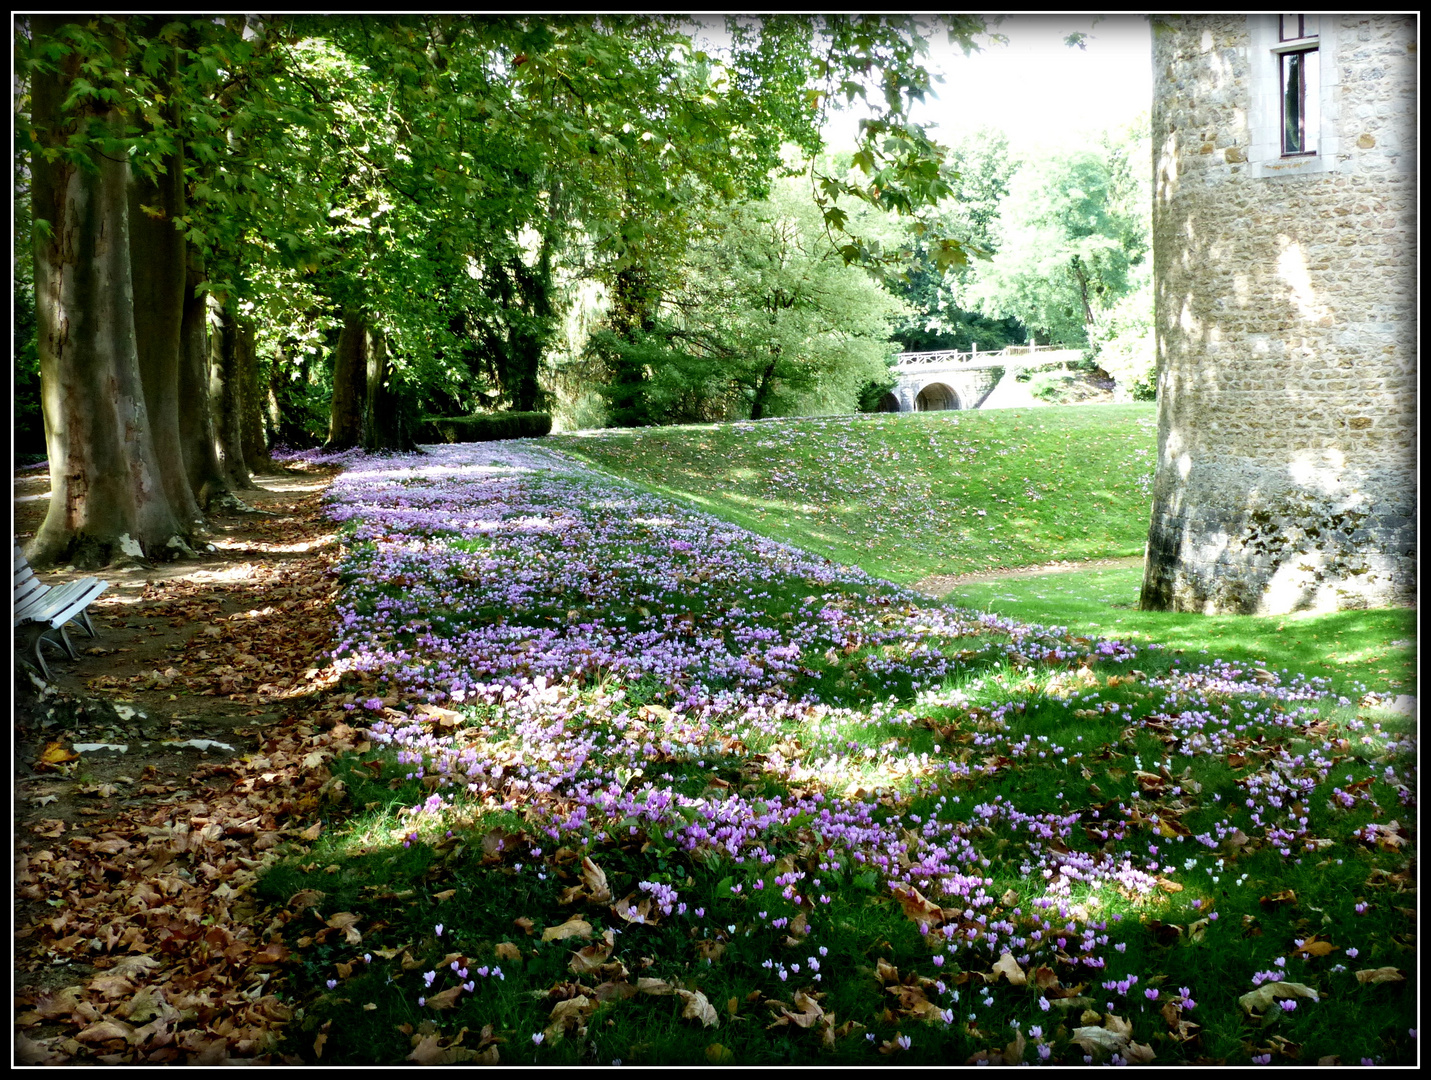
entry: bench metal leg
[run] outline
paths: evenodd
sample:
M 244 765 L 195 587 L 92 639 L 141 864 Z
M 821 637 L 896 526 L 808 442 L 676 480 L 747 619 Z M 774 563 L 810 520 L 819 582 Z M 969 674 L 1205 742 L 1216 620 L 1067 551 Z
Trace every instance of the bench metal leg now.
M 53 682 L 53 678 L 42 654 L 42 647 L 47 644 L 55 648 L 62 648 L 61 644 L 41 633 L 36 639 L 35 646 L 35 654 L 42 672 L 46 681 Z
M 90 638 L 96 638 L 97 635 L 91 621 L 88 609 L 83 609 L 76 618 L 84 629 Z

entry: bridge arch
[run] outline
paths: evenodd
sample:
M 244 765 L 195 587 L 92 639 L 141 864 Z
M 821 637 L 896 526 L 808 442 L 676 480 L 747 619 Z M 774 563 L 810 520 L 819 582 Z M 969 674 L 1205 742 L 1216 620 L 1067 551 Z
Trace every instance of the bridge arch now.
M 901 411 L 900 401 L 894 392 L 888 392 L 881 399 L 877 410 L 882 413 L 896 413 Z
M 927 384 L 919 391 L 915 403 L 915 411 L 943 411 L 960 409 L 961 405 L 957 392 L 945 383 L 936 381 Z

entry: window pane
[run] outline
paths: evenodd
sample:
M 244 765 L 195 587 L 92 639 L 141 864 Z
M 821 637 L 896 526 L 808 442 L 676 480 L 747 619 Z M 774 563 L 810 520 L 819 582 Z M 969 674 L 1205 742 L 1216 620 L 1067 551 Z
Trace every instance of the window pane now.
M 1280 41 L 1294 40 L 1302 36 L 1301 27 L 1302 16 L 1297 14 L 1283 14 L 1279 16 L 1280 22 Z
M 1283 54 L 1282 62 L 1283 154 L 1298 154 L 1303 152 L 1303 123 L 1304 77 L 1303 54 L 1299 53 Z
M 1319 102 L 1320 96 L 1319 53 L 1316 49 L 1302 53 L 1303 85 L 1303 153 L 1318 153 L 1318 137 L 1320 126 L 1320 115 Z

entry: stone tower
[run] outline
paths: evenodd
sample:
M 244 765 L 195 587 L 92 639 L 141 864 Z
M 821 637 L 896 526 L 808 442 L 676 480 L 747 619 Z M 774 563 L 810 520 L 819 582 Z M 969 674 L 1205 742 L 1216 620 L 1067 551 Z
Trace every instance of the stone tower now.
M 1153 19 L 1154 272 L 1159 391 L 1158 458 L 1141 606 L 1146 609 L 1267 614 L 1409 603 L 1415 598 L 1416 490 L 1416 19 L 1410 15 L 1212 15 Z

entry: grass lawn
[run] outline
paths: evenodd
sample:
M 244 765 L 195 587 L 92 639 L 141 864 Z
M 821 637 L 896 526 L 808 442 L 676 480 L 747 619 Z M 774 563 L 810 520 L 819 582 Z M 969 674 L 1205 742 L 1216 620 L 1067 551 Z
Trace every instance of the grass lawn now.
M 1417 1058 L 1415 902 L 1416 722 L 1388 695 L 1351 696 L 1329 678 L 1200 654 L 1206 637 L 1119 645 L 1091 627 L 1045 630 L 1004 614 L 975 615 L 691 510 L 689 503 L 566 471 L 524 443 L 355 462 L 330 492 L 346 536 L 340 653 L 366 747 L 330 764 L 332 809 L 316 842 L 275 852 L 258 894 L 294 915 L 284 932 L 295 957 L 284 989 L 304 1011 L 290 1053 L 326 1063 L 773 1064 L 1103 1063 L 1216 1064 L 1413 1063 Z M 1135 617 L 1087 590 L 1061 602 L 1086 624 Z M 1342 625 L 1343 649 L 1366 647 Z
M 1417 691 L 1416 648 L 1416 610 L 1406 608 L 1281 616 L 1211 616 L 1135 610 L 1143 571 L 1139 568 L 1112 568 L 1048 574 L 958 585 L 943 597 L 949 603 L 1032 622 L 1052 623 L 1135 642 L 1157 642 L 1195 657 L 1207 655 L 1284 672 L 1315 674 L 1328 678 L 1339 690 L 1355 697 L 1369 689 L 1415 695 Z
M 545 443 L 657 492 L 678 496 L 726 519 L 897 582 L 910 583 L 932 574 L 956 574 L 1041 564 L 1049 561 L 1141 555 L 1146 541 L 1156 443 L 1155 406 L 1141 403 L 1082 407 L 830 417 L 551 436 Z

